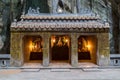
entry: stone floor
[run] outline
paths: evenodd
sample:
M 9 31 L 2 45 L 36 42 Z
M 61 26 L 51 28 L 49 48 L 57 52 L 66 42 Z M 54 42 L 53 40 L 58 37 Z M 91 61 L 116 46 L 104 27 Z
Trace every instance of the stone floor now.
M 60 63 L 56 63 L 58 62 L 54 63 L 50 63 L 48 67 L 44 67 L 42 64 L 36 63 L 26 63 L 20 68 L 93 68 L 93 67 L 97 68 L 98 66 L 96 64 L 90 63 L 79 63 L 77 67 L 72 67 L 71 64 L 67 63 L 62 63 L 64 62 Z
M 91 69 L 83 69 L 85 68 L 81 69 L 39 69 L 35 68 L 37 69 L 0 69 L 0 80 L 120 80 L 120 69 L 93 69 L 95 68 Z
M 120 69 L 119 67 L 115 68 L 117 67 L 112 68 L 114 67 L 105 68 L 101 68 L 98 66 L 92 63 L 79 63 L 78 66 L 80 67 L 76 68 L 71 66 L 70 64 L 66 63 L 50 63 L 49 67 L 44 68 L 41 64 L 37 63 L 27 63 L 25 64 L 21 67 L 0 67 L 0 80 L 120 80 Z

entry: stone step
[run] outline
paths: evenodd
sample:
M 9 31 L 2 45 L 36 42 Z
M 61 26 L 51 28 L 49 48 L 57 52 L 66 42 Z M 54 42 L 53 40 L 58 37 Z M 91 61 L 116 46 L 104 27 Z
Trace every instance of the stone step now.
M 102 70 L 95 68 L 90 68 L 86 69 L 88 68 L 84 69 L 83 67 L 82 71 L 87 72 L 100 72 Z
M 54 72 L 70 72 L 70 69 L 52 69 L 49 71 Z
M 22 69 L 22 72 L 39 72 L 41 70 L 39 69 Z

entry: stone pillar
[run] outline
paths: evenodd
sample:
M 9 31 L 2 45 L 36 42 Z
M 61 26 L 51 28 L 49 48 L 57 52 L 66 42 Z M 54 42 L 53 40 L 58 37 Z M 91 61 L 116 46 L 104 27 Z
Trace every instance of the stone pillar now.
M 98 39 L 98 45 L 97 56 L 98 60 L 97 58 L 97 64 L 100 66 L 109 66 L 110 62 L 110 51 L 109 46 L 110 48 L 109 41 L 109 33 L 98 33 L 97 37 Z
M 11 39 L 10 52 L 11 56 L 10 61 L 11 66 L 22 66 L 23 64 L 23 55 L 22 46 L 23 48 L 22 43 L 22 35 L 19 33 L 12 33 L 11 31 Z
M 73 67 L 77 67 L 78 65 L 78 54 L 77 50 L 78 46 L 77 48 L 77 41 L 78 43 L 77 38 L 77 34 L 75 33 L 71 33 L 71 64 Z
M 45 66 L 45 67 L 49 66 L 49 59 L 50 61 L 49 56 L 49 45 L 50 41 L 49 42 L 50 38 L 50 37 L 49 33 L 44 33 L 43 36 L 43 66 Z

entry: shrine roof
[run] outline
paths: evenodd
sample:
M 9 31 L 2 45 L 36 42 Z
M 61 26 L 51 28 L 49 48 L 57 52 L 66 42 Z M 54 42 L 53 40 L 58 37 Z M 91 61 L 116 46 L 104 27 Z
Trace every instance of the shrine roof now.
M 21 17 L 21 21 L 16 22 L 18 21 L 16 21 L 12 23 L 11 27 L 11 31 L 61 31 L 66 32 L 64 31 L 75 32 L 108 32 L 109 28 L 109 24 L 101 21 L 99 17 L 100 16 L 94 15 L 32 15 L 34 16 L 30 15 L 22 15 Z

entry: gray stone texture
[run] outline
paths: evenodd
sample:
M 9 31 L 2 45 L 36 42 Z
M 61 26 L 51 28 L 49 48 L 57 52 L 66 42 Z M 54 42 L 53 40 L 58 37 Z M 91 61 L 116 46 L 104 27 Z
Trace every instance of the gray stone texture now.
M 50 37 L 49 33 L 44 33 L 43 36 L 43 42 L 44 40 L 43 46 L 44 44 L 43 51 L 43 66 L 47 67 L 48 65 L 49 67 L 50 58 L 49 54 L 50 56 L 49 51 L 50 53 L 49 49 L 50 51 L 49 45 L 50 41 Z
M 51 72 L 53 71 L 49 69 L 45 69 L 41 70 L 43 69 L 37 70 L 39 69 L 33 70 L 35 69 L 31 70 L 29 68 L 29 70 L 25 69 L 24 71 L 24 73 L 22 69 L 4 69 L 0 70 L 0 80 L 11 80 L 9 79 L 14 80 L 120 80 L 120 69 L 96 69 L 96 71 L 93 69 L 70 69 L 68 72 L 64 70 L 63 72 L 55 71 L 57 72 Z M 26 70 L 26 73 L 25 71 Z
M 0 35 L 2 39 L 1 40 L 3 44 L 3 45 L 0 50 L 0 54 L 9 54 L 10 53 L 9 50 L 10 52 L 9 46 L 10 48 L 10 41 L 9 43 L 10 39 L 10 23 L 11 25 L 10 16 L 10 0 L 6 0 L 8 1 L 0 1 L 0 7 L 1 5 L 0 11 L 1 9 L 0 20 L 2 21 L 0 21 L 2 25 L 1 25 L 0 29 L 1 27 Z
M 77 67 L 78 63 L 78 52 L 77 41 L 78 43 L 77 34 L 75 33 L 71 33 L 71 65 L 75 67 Z

